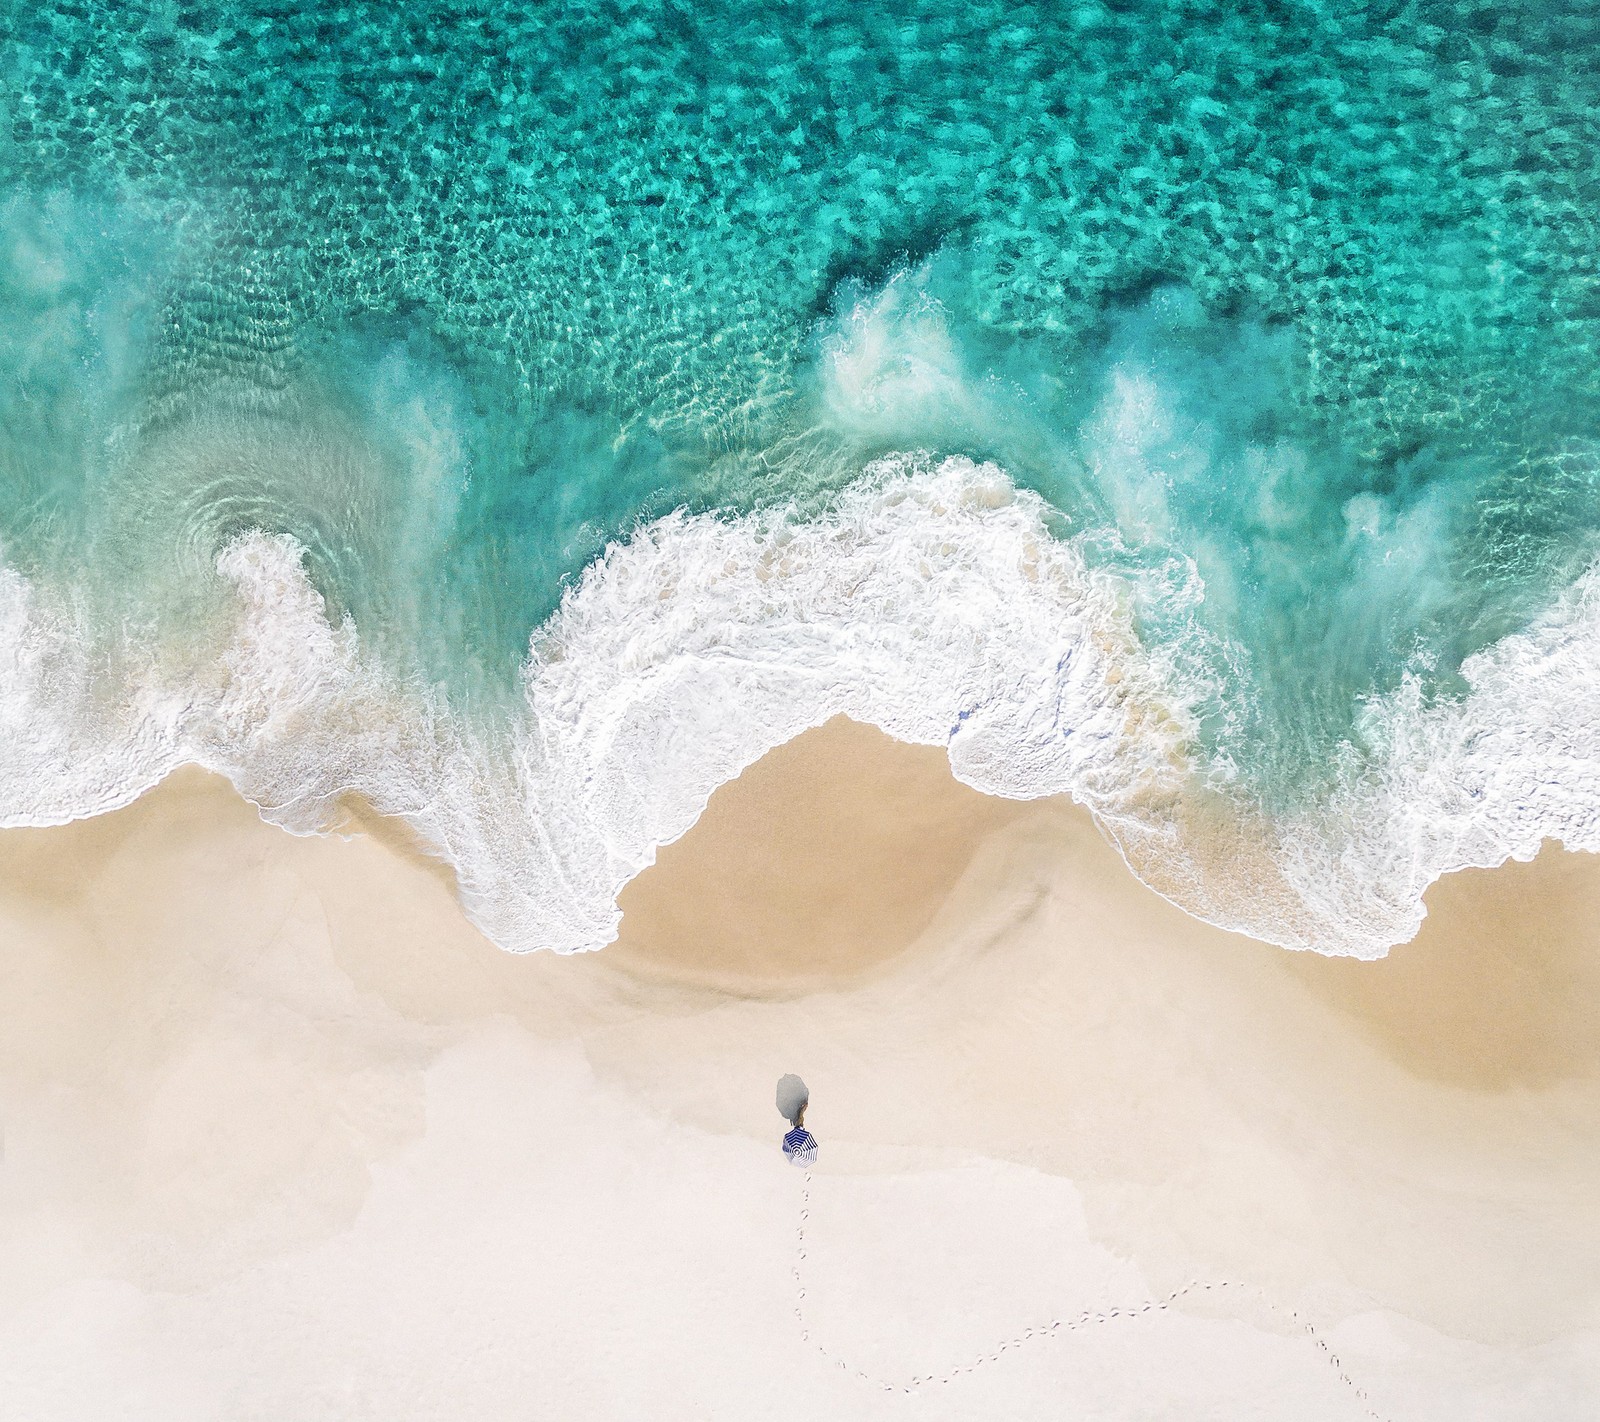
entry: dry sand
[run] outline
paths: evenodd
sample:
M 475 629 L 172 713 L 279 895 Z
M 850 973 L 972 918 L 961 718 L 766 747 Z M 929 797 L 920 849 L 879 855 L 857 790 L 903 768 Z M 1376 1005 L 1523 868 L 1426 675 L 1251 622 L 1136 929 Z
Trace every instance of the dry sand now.
M 852 1418 L 1357 1419 L 1365 1414 L 1314 1347 L 1245 1295 L 1027 1343 L 949 1383 L 887 1393 L 830 1364 L 815 1343 L 892 1380 L 948 1369 L 1049 1318 L 1133 1302 L 1196 1278 L 1244 1281 L 1314 1320 L 1381 1416 L 1405 1422 L 1591 1419 L 1600 1405 L 1600 863 L 1562 852 L 1437 884 L 1423 934 L 1376 965 L 1290 954 L 1200 925 L 1140 885 L 1075 806 L 990 801 L 953 782 L 941 756 L 841 721 L 780 749 L 716 795 L 699 824 L 625 891 L 622 941 L 597 956 L 511 958 L 482 941 L 456 908 L 449 876 L 380 822 L 348 838 L 296 839 L 262 824 L 222 781 L 185 771 L 127 810 L 84 824 L 0 836 L 0 1415 L 8 1419 L 235 1419 Z M 806 1077 L 819 1141 L 805 1268 L 810 1342 L 799 1336 L 793 1271 L 801 1176 L 782 1161 L 772 1084 L 790 1069 Z

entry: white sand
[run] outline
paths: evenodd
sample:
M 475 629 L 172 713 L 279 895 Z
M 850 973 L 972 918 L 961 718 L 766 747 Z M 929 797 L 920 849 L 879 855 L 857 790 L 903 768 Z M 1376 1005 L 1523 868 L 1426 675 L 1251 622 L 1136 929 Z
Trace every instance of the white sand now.
M 1203 927 L 1142 888 L 1074 807 L 988 801 L 951 782 L 940 756 L 840 722 L 775 753 L 716 796 L 701 823 L 626 891 L 623 941 L 600 956 L 514 959 L 491 948 L 460 917 L 447 878 L 378 825 L 352 839 L 294 839 L 266 826 L 220 782 L 186 772 L 128 810 L 87 824 L 0 836 L 0 1418 L 119 1419 L 939 1418 L 1356 1419 L 1364 1414 L 1315 1348 L 1249 1300 L 1212 1302 L 1029 1343 L 947 1384 L 890 1394 L 841 1372 L 798 1337 L 792 1272 L 801 1176 L 782 1161 L 773 1083 L 793 1069 L 812 1090 L 807 1123 L 821 1141 L 805 1269 L 812 1340 L 893 1379 L 950 1369 L 1033 1324 L 1211 1278 L 1249 1281 L 1314 1320 L 1383 1416 L 1399 1421 L 1591 1419 L 1600 1400 L 1600 864 L 1562 853 L 1437 885 L 1422 937 L 1377 965 L 1291 955 Z

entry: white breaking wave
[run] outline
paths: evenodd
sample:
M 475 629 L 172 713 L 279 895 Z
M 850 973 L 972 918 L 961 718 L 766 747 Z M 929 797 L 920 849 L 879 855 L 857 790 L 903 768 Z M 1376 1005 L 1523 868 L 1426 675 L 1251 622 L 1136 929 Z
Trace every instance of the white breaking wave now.
M 74 616 L 49 607 L 19 574 L 0 570 L 0 823 L 53 824 L 115 809 L 185 762 L 222 772 L 274 822 L 303 833 L 329 827 L 347 791 L 408 822 L 456 868 L 468 913 L 496 941 L 512 951 L 597 949 L 615 936 L 620 888 L 696 820 L 711 792 L 775 746 L 842 713 L 904 740 L 945 747 L 956 776 L 983 791 L 1019 799 L 1066 793 L 1098 815 L 1138 872 L 1194 913 L 1282 945 L 1372 957 L 1415 933 L 1427 884 L 1452 868 L 1531 857 L 1545 837 L 1600 850 L 1600 569 L 1586 577 L 1540 625 L 1467 661 L 1465 700 L 1427 707 L 1416 684 L 1368 705 L 1363 731 L 1380 752 L 1349 764 L 1335 799 L 1314 816 L 1275 826 L 1199 782 L 1188 752 L 1201 688 L 1139 643 L 1119 584 L 1045 529 L 1046 506 L 991 466 L 901 458 L 877 464 L 820 519 L 779 512 L 733 518 L 677 513 L 647 526 L 590 567 L 537 638 L 524 674 L 525 711 L 493 738 L 463 726 L 437 692 L 391 677 L 366 650 L 353 622 L 332 623 L 291 538 L 255 532 L 232 542 L 216 561 L 236 618 L 215 655 L 183 664 L 128 651 L 109 680 Z
M 1368 702 L 1360 726 L 1370 752 L 1345 766 L 1339 791 L 1315 818 L 1277 827 L 1277 855 L 1287 882 L 1305 905 L 1309 922 L 1327 924 L 1326 939 L 1277 937 L 1293 946 L 1325 947 L 1371 958 L 1414 936 L 1423 918 L 1422 894 L 1443 872 L 1532 859 L 1547 839 L 1573 849 L 1600 853 L 1600 568 L 1598 564 L 1582 576 L 1534 625 L 1467 659 L 1460 670 L 1471 691 L 1459 700 L 1428 705 L 1417 677 L 1409 677 L 1394 693 Z
M 543 633 L 526 676 L 532 727 L 522 770 L 550 810 L 548 834 L 561 879 L 579 903 L 606 906 L 587 933 L 615 922 L 609 901 L 621 884 L 693 823 L 710 792 L 773 747 L 838 714 L 869 722 L 904 741 L 945 746 L 956 776 L 989 793 L 1019 798 L 1065 793 L 1105 813 L 1179 793 L 1188 721 L 1167 699 L 1162 669 L 1140 652 L 1114 579 L 1090 572 L 1077 549 L 1048 535 L 1043 501 L 1015 489 L 997 469 L 952 459 L 928 470 L 906 461 L 882 464 L 840 498 L 827 518 L 673 516 L 659 521 L 591 567 Z
M 712 791 L 776 745 L 843 712 L 906 740 L 947 746 L 954 772 L 982 790 L 1019 797 L 1067 793 L 1104 812 L 1178 792 L 1186 727 L 1181 713 L 1163 707 L 1160 669 L 1141 658 L 1114 581 L 1091 573 L 1075 549 L 1046 533 L 1043 504 L 993 469 L 955 459 L 929 469 L 907 460 L 877 466 L 820 521 L 781 513 L 732 518 L 675 514 L 650 525 L 592 566 L 541 633 L 525 672 L 526 716 L 491 747 L 462 727 L 434 694 L 390 678 L 366 653 L 353 623 L 331 624 L 290 538 L 252 533 L 223 550 L 217 571 L 235 590 L 238 623 L 218 660 L 174 685 L 153 656 L 118 697 L 94 679 L 80 628 L 45 611 L 14 572 L 0 586 L 0 691 L 10 732 L 0 754 L 4 824 L 55 823 L 116 808 L 185 762 L 222 772 L 275 822 L 305 832 L 329 825 L 339 795 L 355 790 L 383 813 L 402 815 L 456 867 L 469 913 L 499 943 L 514 950 L 598 948 L 615 936 L 619 889 L 695 821 Z

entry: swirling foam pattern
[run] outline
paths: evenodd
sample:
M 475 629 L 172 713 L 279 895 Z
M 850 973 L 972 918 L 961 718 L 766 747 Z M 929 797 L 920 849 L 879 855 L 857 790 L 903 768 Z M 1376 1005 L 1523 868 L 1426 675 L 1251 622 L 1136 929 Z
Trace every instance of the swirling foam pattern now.
M 272 4 L 45 0 L 0 25 L 0 822 L 56 821 L 118 805 L 185 760 L 217 767 L 291 828 L 323 828 L 347 791 L 407 818 L 456 866 L 473 915 L 507 947 L 593 948 L 611 936 L 617 887 L 693 820 L 709 791 L 780 739 L 841 710 L 949 750 L 958 775 L 1000 795 L 1073 794 L 1093 808 L 1138 872 L 1192 910 L 1286 944 L 1370 955 L 1414 931 L 1424 887 L 1447 868 L 1593 840 L 1600 770 L 1591 720 L 1600 458 L 1600 304 L 1595 294 L 1600 19 L 1589 4 L 867 4 Z

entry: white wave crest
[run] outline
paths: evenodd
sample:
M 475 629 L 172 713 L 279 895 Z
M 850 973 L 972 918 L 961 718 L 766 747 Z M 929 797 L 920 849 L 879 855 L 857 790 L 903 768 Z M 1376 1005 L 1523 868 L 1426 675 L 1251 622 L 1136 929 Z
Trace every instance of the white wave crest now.
M 233 621 L 215 656 L 177 661 L 125 647 L 110 678 L 71 611 L 50 607 L 18 573 L 0 570 L 0 824 L 51 824 L 116 808 L 185 762 L 222 772 L 273 821 L 300 833 L 328 828 L 349 791 L 409 823 L 456 868 L 468 913 L 495 940 L 511 950 L 599 948 L 615 935 L 620 888 L 696 820 L 711 792 L 776 745 L 841 713 L 907 741 L 945 746 L 955 775 L 984 792 L 1023 799 L 1065 793 L 1095 812 L 1140 875 L 1197 915 L 1287 946 L 1373 957 L 1416 932 L 1424 889 L 1444 871 L 1532 856 L 1545 838 L 1600 851 L 1600 568 L 1583 578 L 1540 624 L 1466 662 L 1467 697 L 1429 706 L 1415 681 L 1370 704 L 1335 797 L 1292 823 L 1272 823 L 1196 778 L 1188 754 L 1198 688 L 1137 642 L 1118 584 L 1045 530 L 1046 507 L 991 466 L 901 459 L 879 463 L 820 519 L 782 512 L 733 518 L 677 513 L 647 526 L 591 566 L 538 637 L 524 674 L 525 710 L 491 739 L 454 716 L 440 694 L 387 674 L 349 621 L 332 622 L 291 538 L 254 532 L 228 545 L 216 565 L 233 603 Z
M 1600 570 L 1590 568 L 1530 629 L 1502 640 L 1463 662 L 1462 675 L 1470 690 L 1460 699 L 1429 704 L 1416 677 L 1408 678 L 1394 693 L 1368 702 L 1359 730 L 1368 750 L 1346 766 L 1339 791 L 1315 817 L 1277 827 L 1277 854 L 1287 882 L 1304 905 L 1307 924 L 1326 924 L 1320 936 L 1279 932 L 1273 937 L 1292 946 L 1324 947 L 1371 958 L 1414 936 L 1424 916 L 1422 893 L 1444 872 L 1534 858 L 1544 841 L 1557 840 L 1569 848 L 1600 853 Z
M 1064 792 L 1105 813 L 1179 793 L 1189 724 L 1166 694 L 1163 670 L 1141 654 L 1113 580 L 1092 574 L 1075 548 L 1048 536 L 1043 502 L 1018 490 L 995 468 L 952 459 L 927 471 L 905 462 L 881 464 L 822 520 L 670 516 L 609 552 L 568 596 L 537 647 L 526 678 L 533 731 L 525 773 L 555 817 L 548 830 L 562 880 L 581 903 L 606 904 L 603 926 L 609 938 L 615 890 L 693 823 L 710 792 L 773 747 L 840 713 L 871 723 L 904 741 L 945 746 L 956 776 L 989 793 L 1022 799 Z M 596 917 L 584 933 L 593 942 L 603 922 Z
M 652 524 L 591 567 L 541 634 L 525 673 L 526 717 L 487 747 L 426 691 L 385 677 L 348 621 L 333 626 L 290 538 L 255 533 L 233 542 L 217 561 L 237 600 L 237 624 L 219 659 L 175 683 L 153 657 L 119 699 L 90 677 L 79 630 L 40 611 L 15 573 L 0 586 L 0 670 L 6 715 L 29 732 L 9 740 L 1 767 L 5 824 L 57 822 L 114 808 L 184 762 L 223 772 L 274 821 L 304 832 L 328 825 L 339 795 L 356 790 L 383 813 L 402 815 L 457 868 L 467 909 L 491 937 L 512 950 L 597 948 L 614 937 L 620 887 L 696 820 L 711 792 L 776 745 L 843 712 L 906 740 L 947 746 L 955 774 L 990 793 L 1026 797 L 1066 792 L 1106 813 L 1179 792 L 1187 727 L 1180 710 L 1164 705 L 1161 670 L 1140 655 L 1114 582 L 1090 573 L 1076 550 L 1045 532 L 1043 504 L 991 468 L 956 459 L 928 469 L 908 460 L 879 466 L 815 522 L 782 513 L 733 518 L 676 514 Z
M 71 609 L 44 607 L 33 586 L 11 568 L 0 567 L 0 824 L 8 826 L 57 824 L 119 808 L 156 783 L 181 760 L 180 736 L 152 698 L 102 685 L 91 657 L 83 620 Z

